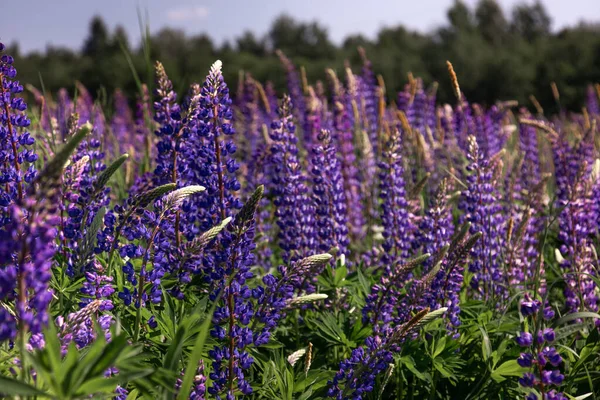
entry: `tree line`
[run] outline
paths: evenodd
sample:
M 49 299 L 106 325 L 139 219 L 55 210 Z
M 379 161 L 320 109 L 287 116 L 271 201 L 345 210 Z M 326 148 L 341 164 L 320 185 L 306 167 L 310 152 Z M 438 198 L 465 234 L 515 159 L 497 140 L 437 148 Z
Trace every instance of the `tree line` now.
M 412 31 L 401 25 L 381 29 L 373 41 L 359 34 L 347 36 L 340 46 L 332 42 L 325 27 L 317 22 L 301 22 L 288 15 L 282 15 L 273 22 L 267 34 L 260 38 L 249 30 L 234 40 L 217 46 L 207 34 L 189 36 L 179 29 L 166 28 L 145 37 L 139 45 L 131 44 L 124 29 L 120 26 L 111 32 L 100 17 L 93 17 L 88 35 L 79 51 L 51 46 L 43 52 L 21 53 L 15 43 L 10 48 L 18 64 L 21 81 L 53 93 L 62 87 L 74 91 L 74 80 L 80 81 L 99 98 L 107 98 L 118 87 L 133 97 L 138 88 L 138 82 L 152 80 L 152 60 L 161 60 L 173 81 L 181 85 L 180 94 L 190 82 L 201 82 L 214 59 L 221 59 L 225 66 L 225 78 L 233 88 L 242 70 L 260 81 L 271 81 L 279 91 L 285 91 L 285 71 L 274 51 L 280 49 L 297 65 L 304 67 L 308 80 L 325 79 L 325 68 L 334 68 L 341 77 L 345 66 L 358 67 L 362 62 L 356 48 L 363 47 L 376 73 L 384 76 L 387 96 L 391 101 L 408 81 L 407 74 L 422 78 L 426 86 L 439 82 L 438 98 L 442 101 L 451 101 L 452 93 L 447 75 L 445 61 L 452 61 L 467 99 L 489 105 L 498 100 L 517 100 L 520 104 L 531 106 L 531 94 L 535 96 L 545 110 L 553 112 L 560 108 L 579 111 L 584 102 L 587 85 L 600 82 L 600 23 L 582 23 L 553 32 L 551 18 L 541 2 L 516 5 L 507 16 L 495 0 L 480 0 L 473 9 L 458 0 L 448 10 L 445 24 L 428 33 Z M 551 89 L 553 81 L 561 94 L 558 102 Z

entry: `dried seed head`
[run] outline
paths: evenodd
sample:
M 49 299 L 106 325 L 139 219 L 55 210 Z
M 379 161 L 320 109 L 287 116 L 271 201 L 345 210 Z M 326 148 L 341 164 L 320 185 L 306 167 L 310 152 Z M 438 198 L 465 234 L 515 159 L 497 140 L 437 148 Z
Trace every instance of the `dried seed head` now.
M 455 72 L 453 66 L 450 61 L 446 61 L 447 67 L 451 80 L 455 95 L 459 101 L 459 104 L 462 103 L 462 97 L 461 92 L 456 73 Z
M 312 363 L 313 355 L 313 344 L 310 342 L 309 341 L 306 357 L 305 362 L 305 366 L 304 373 L 305 371 L 305 376 L 307 375 Z

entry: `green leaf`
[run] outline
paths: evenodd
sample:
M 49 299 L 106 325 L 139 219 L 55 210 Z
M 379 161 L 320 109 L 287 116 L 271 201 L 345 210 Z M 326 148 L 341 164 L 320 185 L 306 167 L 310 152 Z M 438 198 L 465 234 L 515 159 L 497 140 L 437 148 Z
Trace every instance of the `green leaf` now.
M 440 339 L 440 340 L 437 341 L 432 357 L 435 358 L 439 355 L 444 351 L 447 339 L 447 336 L 445 336 Z
M 18 396 L 30 396 L 51 397 L 35 387 L 28 384 L 11 378 L 5 377 L 0 375 L 0 392 L 5 395 Z
M 367 295 L 370 293 L 371 289 L 371 285 L 366 278 L 362 272 L 360 268 L 358 268 L 357 271 L 358 280 L 360 284 L 363 294 Z
M 588 328 L 587 324 L 583 323 L 579 323 L 577 324 L 569 325 L 559 328 L 555 329 L 555 340 L 560 340 L 570 336 L 575 333 L 582 331 Z
M 508 377 L 512 376 L 519 377 L 529 370 L 520 366 L 517 362 L 517 360 L 509 360 L 499 366 L 499 367 L 492 371 L 491 377 L 497 382 L 500 383 L 504 381 Z
M 113 393 L 115 390 L 117 385 L 147 376 L 153 373 L 153 369 L 148 368 L 148 369 L 136 371 L 134 372 L 120 371 L 118 375 L 108 378 L 101 376 L 96 377 L 85 382 L 78 388 L 76 393 L 80 396 L 91 395 L 101 393 Z
M 483 328 L 484 327 L 479 327 L 480 330 L 482 335 L 482 354 L 484 361 L 487 361 L 491 355 L 492 351 L 490 342 L 489 337 L 487 333 Z
M 424 373 L 420 371 L 416 368 L 416 364 L 414 360 L 411 356 L 404 356 L 399 359 L 399 360 L 402 366 L 406 367 L 410 372 L 414 374 L 417 378 L 426 382 L 431 382 L 431 378 L 430 374 L 426 372 Z
M 433 365 L 436 370 L 445 378 L 449 378 L 453 376 L 453 375 L 452 371 L 448 370 L 445 365 L 443 361 L 435 359 L 433 361 Z
M 596 313 L 592 312 L 589 312 L 585 311 L 587 312 L 578 312 L 566 315 L 556 321 L 556 322 L 552 325 L 556 327 L 564 324 L 571 321 L 579 319 L 589 318 L 600 319 L 600 315 Z
M 128 345 L 128 336 L 124 333 L 115 337 L 105 346 L 104 350 L 96 360 L 94 367 L 90 371 L 85 378 L 86 380 L 99 375 L 103 375 L 108 368 L 114 365 L 116 360 L 120 357 L 122 352 Z
M 345 280 L 347 276 L 348 270 L 345 265 L 335 269 L 334 278 L 334 286 L 336 287 L 340 286 L 340 283 Z
M 168 349 L 164 360 L 163 367 L 169 370 L 175 370 L 177 365 L 179 361 L 183 350 L 184 340 L 185 335 L 188 328 L 188 325 L 185 320 L 178 328 L 174 338 L 172 340 L 171 344 Z

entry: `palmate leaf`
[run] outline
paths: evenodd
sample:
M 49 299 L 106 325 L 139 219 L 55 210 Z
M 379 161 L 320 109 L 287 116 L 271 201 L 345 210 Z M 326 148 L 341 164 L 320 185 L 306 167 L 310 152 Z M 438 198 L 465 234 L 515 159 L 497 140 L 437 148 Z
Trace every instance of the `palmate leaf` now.
M 519 377 L 529 370 L 528 368 L 524 368 L 520 366 L 516 360 L 510 360 L 505 362 L 499 366 L 493 371 L 491 375 L 492 379 L 498 383 L 502 382 L 508 378 L 506 377 Z
M 114 328 L 111 341 L 107 343 L 104 332 L 94 323 L 97 328 L 96 339 L 91 346 L 80 350 L 71 342 L 63 358 L 61 350 L 60 337 L 54 325 L 50 324 L 44 333 L 46 346 L 42 349 L 26 354 L 28 362 L 37 372 L 37 384 L 47 390 L 47 396 L 55 398 L 67 399 L 114 392 L 117 383 L 138 379 L 151 373 L 151 369 L 132 363 L 140 348 L 129 345 L 127 333 L 117 334 Z M 104 373 L 110 367 L 116 367 L 120 372 L 119 376 L 107 381 Z
M 349 348 L 353 347 L 355 344 L 350 342 L 342 329 L 335 316 L 331 313 L 325 313 L 319 318 L 312 321 L 316 330 L 316 334 L 322 338 L 330 344 L 342 345 Z

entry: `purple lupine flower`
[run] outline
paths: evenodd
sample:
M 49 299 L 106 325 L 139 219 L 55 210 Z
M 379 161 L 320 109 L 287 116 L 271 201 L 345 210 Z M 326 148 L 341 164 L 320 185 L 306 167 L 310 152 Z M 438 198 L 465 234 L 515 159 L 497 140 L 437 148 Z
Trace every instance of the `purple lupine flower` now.
M 289 265 L 280 265 L 277 269 L 277 274 L 266 274 L 262 279 L 263 285 L 252 290 L 252 296 L 257 300 L 257 309 L 253 326 L 260 322 L 263 326 L 260 332 L 256 332 L 255 345 L 265 344 L 269 340 L 272 330 L 277 326 L 277 322 L 285 316 L 287 307 L 295 294 L 305 293 L 310 282 L 310 277 L 319 275 L 323 268 L 333 257 L 329 254 L 325 253 L 312 256 L 296 261 L 291 262 Z
M 467 156 L 469 163 L 466 170 L 470 173 L 467 177 L 467 188 L 463 193 L 463 198 L 459 205 L 465 213 L 463 219 L 471 223 L 471 234 L 481 232 L 482 238 L 472 251 L 469 269 L 474 275 L 470 283 L 472 289 L 478 297 L 482 297 L 487 300 L 494 296 L 502 297 L 508 293 L 503 272 L 499 265 L 498 258 L 500 252 L 504 226 L 504 222 L 500 214 L 501 205 L 497 198 L 494 175 L 496 166 L 480 152 L 475 136 L 470 136 L 468 140 L 469 144 L 469 150 Z
M 306 103 L 306 114 L 304 120 L 304 125 L 302 131 L 303 134 L 302 139 L 302 145 L 309 152 L 308 159 L 313 155 L 309 153 L 311 150 L 318 142 L 318 137 L 321 131 L 324 127 L 321 116 L 322 116 L 324 106 L 312 87 L 309 87 L 309 94 Z
M 410 272 L 414 265 L 410 261 L 404 264 L 395 265 L 392 267 L 386 267 L 386 271 L 382 276 L 379 283 L 372 286 L 371 293 L 367 296 L 365 305 L 362 310 L 363 318 L 363 322 L 368 322 L 373 326 L 374 332 L 378 333 L 387 331 L 393 322 L 405 317 L 411 310 L 403 303 L 402 291 L 403 287 L 410 278 Z
M 550 346 L 555 339 L 555 333 L 553 329 L 544 326 L 547 320 L 548 313 L 541 308 L 541 301 L 525 294 L 520 303 L 521 314 L 528 320 L 529 326 L 539 330 L 533 333 L 521 332 L 515 337 L 516 342 L 520 347 L 524 348 L 517 361 L 521 367 L 530 369 L 519 379 L 519 384 L 525 388 L 533 388 L 545 399 L 555 398 L 562 399 L 562 395 L 553 389 L 549 390 L 549 385 L 560 386 L 565 378 L 558 368 L 564 361 L 554 346 Z M 536 393 L 530 392 L 527 398 L 538 399 Z
M 74 108 L 73 103 L 71 99 L 67 90 L 62 88 L 58 91 L 57 98 L 56 109 L 55 113 L 58 126 L 58 132 L 62 141 L 66 140 L 69 134 L 69 119 L 74 112 Z
M 48 307 L 52 297 L 50 286 L 52 259 L 56 251 L 56 245 L 55 240 L 60 219 L 58 215 L 57 199 L 52 195 L 46 198 L 35 198 L 32 189 L 25 198 L 10 206 L 11 222 L 3 227 L 0 231 L 0 258 L 1 262 L 0 277 L 2 284 L 0 291 L 0 298 L 4 301 L 15 301 L 16 317 L 5 308 L 0 309 L 1 332 L 0 340 L 13 339 L 16 334 L 17 322 L 22 329 L 29 329 L 33 334 L 40 333 L 42 329 L 49 322 Z
M 9 206 L 17 201 L 22 200 L 28 186 L 36 176 L 36 171 L 33 163 L 38 159 L 38 155 L 32 150 L 36 139 L 25 129 L 31 125 L 26 113 L 27 105 L 22 98 L 16 96 L 23 91 L 23 87 L 16 78 L 17 72 L 13 65 L 14 59 L 10 56 L 2 53 L 5 46 L 0 42 L 0 228 L 9 223 L 11 213 Z
M 199 363 L 195 376 L 194 375 L 193 385 L 189 394 L 189 399 L 194 400 L 204 400 L 206 393 L 206 378 L 204 370 L 204 362 L 201 360 Z M 175 385 L 175 391 L 177 395 L 181 389 L 181 385 L 184 383 L 182 379 L 186 371 L 181 371 L 181 378 L 178 378 Z
M 115 157 L 131 149 L 140 148 L 142 143 L 136 143 L 136 136 L 134 133 L 134 122 L 132 112 L 128 104 L 127 99 L 121 90 L 117 89 L 113 94 L 114 112 L 110 125 L 111 137 L 107 142 L 107 146 L 105 147 L 105 151 Z
M 36 160 L 38 155 L 27 148 L 34 144 L 34 139 L 23 129 L 29 126 L 30 122 L 25 113 L 26 105 L 22 99 L 12 96 L 23 91 L 22 86 L 15 80 L 16 70 L 13 66 L 13 57 L 6 55 L 1 55 L 0 60 L 0 176 L 2 182 L 0 193 L 1 208 L 0 241 L 0 299 L 5 302 L 15 302 L 15 314 L 10 313 L 6 307 L 0 308 L 0 341 L 14 338 L 17 332 L 17 324 L 22 332 L 29 330 L 33 334 L 39 334 L 48 321 L 48 306 L 52 297 L 50 286 L 52 259 L 56 250 L 55 240 L 59 223 L 57 191 L 55 187 L 42 186 L 40 193 L 33 185 L 25 186 L 35 178 L 35 171 L 32 167 L 24 174 L 22 168 Z M 4 51 L 4 45 L 0 43 L 0 52 Z
M 277 50 L 276 53 L 284 67 L 286 71 L 287 79 L 287 86 L 291 102 L 294 106 L 293 112 L 298 125 L 301 127 L 306 127 L 305 115 L 306 117 L 306 102 L 303 93 L 302 84 L 298 73 L 293 63 L 285 55 L 281 50 Z
M 404 112 L 412 129 L 419 132 L 424 138 L 429 145 L 433 145 L 433 132 L 435 132 L 437 119 L 435 105 L 436 99 L 435 92 L 426 93 L 423 87 L 423 83 L 421 79 L 413 79 L 413 81 L 406 85 L 404 91 L 399 92 L 397 100 L 398 109 Z
M 428 259 L 424 262 L 423 275 L 427 275 L 432 270 L 435 256 L 450 244 L 450 240 L 454 231 L 454 227 L 452 223 L 452 214 L 447 199 L 447 190 L 448 180 L 443 180 L 438 189 L 438 192 L 432 204 L 427 210 L 420 222 L 415 237 L 415 243 L 421 245 L 423 254 L 430 254 L 434 257 Z M 416 301 L 419 307 L 428 307 L 432 310 L 440 308 L 445 299 L 440 294 L 444 287 L 447 278 L 448 270 L 447 260 L 443 260 L 439 270 L 423 293 L 417 298 L 415 291 L 419 289 L 419 285 L 415 285 L 411 288 L 410 301 Z
M 361 399 L 374 389 L 377 376 L 386 370 L 394 359 L 393 355 L 400 351 L 401 345 L 417 324 L 430 310 L 426 309 L 421 311 L 409 320 L 393 328 L 388 329 L 382 335 L 370 336 L 365 341 L 365 345 L 352 350 L 351 356 L 340 363 L 340 369 L 332 380 L 328 381 L 328 396 L 339 400 L 350 399 Z
M 569 144 L 566 138 L 558 137 L 551 137 L 555 168 L 557 188 L 557 205 L 561 210 L 559 217 L 559 239 L 561 243 L 559 249 L 563 259 L 561 263 L 566 283 L 564 291 L 566 301 L 566 305 L 570 312 L 586 310 L 598 311 L 598 297 L 596 293 L 596 285 L 590 275 L 595 274 L 594 261 L 591 238 L 597 230 L 595 223 L 598 217 L 592 196 L 595 192 L 590 188 L 598 184 L 589 184 L 591 173 L 591 162 L 594 145 L 590 137 L 585 138 L 576 147 Z
M 102 300 L 102 303 L 99 307 L 99 311 L 108 311 L 112 309 L 113 305 L 110 299 L 115 290 L 113 286 L 113 277 L 105 275 L 105 270 L 101 263 L 94 259 L 91 265 L 85 273 L 85 278 L 86 280 L 83 284 L 82 292 L 86 297 L 82 299 L 81 306 L 83 307 L 94 300 Z
M 334 77 L 335 84 L 333 102 L 333 116 L 334 116 L 332 136 L 334 144 L 338 150 L 345 195 L 348 225 L 351 234 L 354 239 L 362 238 L 365 232 L 365 219 L 363 211 L 359 173 L 356 163 L 356 158 L 353 133 L 353 123 L 348 105 L 342 93 L 336 78 Z M 345 97 L 351 97 L 347 93 Z
M 545 292 L 545 284 L 543 259 L 539 257 L 538 244 L 538 235 L 544 228 L 543 208 L 544 204 L 539 161 L 536 129 L 528 125 L 522 124 L 519 129 L 520 149 L 523 158 L 519 170 L 514 173 L 510 183 L 507 183 L 505 191 L 508 206 L 506 212 L 510 217 L 509 224 L 510 228 L 507 232 L 505 261 L 507 268 L 509 283 L 512 286 L 521 288 L 525 287 L 529 290 L 534 290 L 537 280 L 540 293 Z M 522 113 L 525 118 L 529 116 L 526 112 Z M 536 281 L 536 272 L 538 276 Z
M 315 217 L 317 238 L 317 249 L 323 252 L 329 251 L 332 247 L 337 247 L 340 253 L 347 255 L 349 241 L 346 217 L 346 201 L 343 182 L 339 162 L 336 155 L 336 151 L 332 143 L 330 132 L 323 129 L 317 139 L 322 143 L 313 148 L 312 165 L 311 172 L 313 176 L 313 200 L 315 204 Z
M 88 122 L 93 122 L 93 115 L 94 101 L 91 95 L 85 86 L 80 82 L 76 82 L 77 93 L 77 97 L 75 107 L 75 111 L 79 116 L 78 125 L 82 125 Z
M 248 170 L 248 179 L 247 189 L 255 187 L 259 184 L 259 176 L 262 172 L 261 168 L 264 157 L 261 159 L 260 154 L 264 152 L 264 148 L 259 150 L 259 147 L 264 146 L 264 141 L 261 137 L 261 132 L 262 116 L 260 110 L 257 84 L 248 73 L 243 81 L 241 97 L 238 101 L 242 118 L 240 118 L 242 123 L 240 128 L 242 133 L 241 137 L 238 141 L 239 146 L 242 146 L 244 153 L 252 156 L 246 162 Z
M 175 137 L 179 133 L 181 121 L 180 115 L 181 111 L 180 106 L 176 103 L 177 95 L 173 90 L 173 86 L 162 64 L 158 61 L 155 66 L 156 74 L 156 86 L 154 93 L 158 100 L 154 102 L 153 106 L 154 110 L 154 120 L 159 126 L 155 133 L 159 140 L 156 147 L 158 152 L 154 174 L 154 180 L 157 185 L 169 183 L 173 183 L 173 175 L 177 174 L 177 170 L 173 168 L 173 158 L 177 159 L 177 154 L 173 157 L 173 152 L 177 152 L 179 147 Z
M 229 96 L 229 89 L 224 81 L 221 69 L 222 63 L 218 61 L 213 64 L 199 95 L 199 105 L 197 126 L 190 129 L 187 145 L 181 149 L 183 157 L 187 163 L 181 174 L 181 180 L 189 184 L 201 185 L 207 189 L 201 196 L 183 206 L 183 211 L 190 216 L 190 222 L 199 224 L 199 231 L 189 232 L 185 235 L 196 234 L 205 231 L 216 225 L 229 216 L 242 205 L 237 196 L 241 186 L 237 179 L 236 174 L 240 166 L 234 157 L 237 147 L 231 139 L 235 132 L 232 122 L 231 100 Z
M 134 157 L 138 162 L 144 159 L 148 161 L 156 157 L 155 148 L 149 126 L 153 118 L 152 112 L 150 106 L 150 97 L 147 86 L 143 83 L 142 88 L 142 94 L 137 97 L 134 114 L 134 120 L 133 124 L 135 135 L 135 142 L 144 149 L 143 153 L 139 151 L 134 153 Z
M 367 57 L 363 48 L 358 48 L 363 62 L 362 70 L 361 91 L 362 99 L 364 103 L 365 121 L 365 128 L 376 159 L 380 154 L 379 125 L 378 123 L 379 115 L 379 100 L 380 90 L 373 70 L 371 61 Z
M 292 120 L 292 105 L 289 97 L 284 96 L 280 110 L 280 119 L 273 121 L 270 134 L 272 141 L 270 149 L 270 170 L 271 183 L 268 188 L 272 193 L 276 210 L 277 224 L 280 229 L 278 243 L 283 252 L 283 262 L 294 261 L 309 255 L 315 247 L 312 229 L 314 222 L 314 207 L 308 194 L 308 189 L 306 183 L 307 178 L 298 159 L 297 139 L 295 135 L 295 126 Z
M 228 234 L 223 235 L 216 251 L 222 254 L 214 257 L 216 263 L 210 272 L 212 291 L 209 297 L 215 302 L 222 293 L 222 302 L 218 303 L 213 316 L 213 328 L 210 333 L 217 343 L 209 353 L 213 361 L 210 376 L 214 383 L 207 391 L 216 396 L 223 394 L 232 398 L 237 387 L 245 395 L 252 393 L 252 388 L 245 378 L 245 371 L 249 369 L 254 361 L 246 348 L 256 343 L 250 324 L 254 317 L 254 307 L 251 289 L 246 282 L 254 276 L 250 269 L 256 263 L 253 252 L 254 248 L 255 211 L 265 188 L 259 187 L 236 216 L 229 228 Z M 223 264 L 218 263 L 223 256 L 227 257 Z
M 128 396 L 129 392 L 127 389 L 119 385 L 117 385 L 117 386 L 114 393 L 115 393 L 115 396 L 112 398 L 115 400 L 126 400 Z
M 105 303 L 103 300 L 94 300 L 75 312 L 69 314 L 66 319 L 61 316 L 58 317 L 56 321 L 63 354 L 66 353 L 68 346 L 72 341 L 80 349 L 86 347 L 96 341 L 97 329 L 94 325 L 94 320 L 96 320 L 100 329 L 104 332 L 104 336 L 106 340 L 110 340 L 111 336 L 109 329 L 113 321 L 111 316 L 107 314 L 99 315 Z
M 110 189 L 105 187 L 99 187 L 97 183 L 99 175 L 106 167 L 103 161 L 104 153 L 100 147 L 100 141 L 93 137 L 93 131 L 90 137 L 82 141 L 73 155 L 71 164 L 65 170 L 61 192 L 61 251 L 65 259 L 66 271 L 69 276 L 82 273 L 88 265 L 87 258 L 92 254 L 82 254 L 82 242 L 92 222 L 101 208 L 108 205 Z M 71 118 L 72 126 L 70 130 L 74 132 L 78 127 L 77 122 L 79 118 L 74 114 Z
M 400 152 L 400 138 L 397 131 L 384 155 L 379 163 L 379 197 L 381 201 L 381 217 L 383 228 L 384 243 L 383 244 L 384 254 L 381 261 L 384 266 L 386 275 L 390 273 L 390 266 L 394 263 L 406 261 L 410 253 L 414 230 L 409 213 L 405 187 L 403 162 Z
M 241 166 L 247 170 L 241 174 L 246 176 L 244 188 L 247 193 L 260 185 L 270 185 L 270 178 L 267 172 L 271 170 L 269 153 L 270 141 L 267 135 L 267 127 L 272 119 L 271 102 L 260 83 L 252 79 L 248 74 L 244 82 L 241 104 L 241 110 L 243 117 L 243 124 L 244 136 L 238 142 L 245 142 L 247 158 L 246 162 Z M 276 235 L 272 232 L 273 223 L 268 198 L 262 198 L 259 212 L 261 217 L 257 219 L 257 237 L 263 238 L 257 245 L 258 264 L 269 270 L 272 250 L 269 244 L 269 237 Z M 263 101 L 264 109 L 258 106 L 260 97 Z M 277 108 L 275 99 L 275 109 Z
M 586 105 L 587 111 L 591 116 L 596 118 L 600 117 L 600 110 L 599 99 L 600 93 L 594 85 L 589 85 L 586 92 Z

